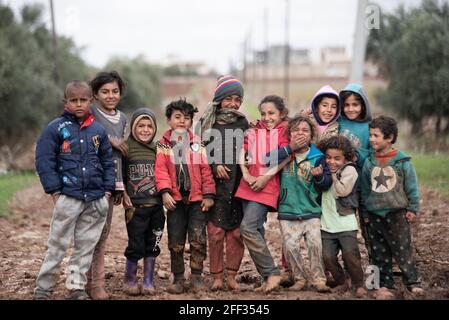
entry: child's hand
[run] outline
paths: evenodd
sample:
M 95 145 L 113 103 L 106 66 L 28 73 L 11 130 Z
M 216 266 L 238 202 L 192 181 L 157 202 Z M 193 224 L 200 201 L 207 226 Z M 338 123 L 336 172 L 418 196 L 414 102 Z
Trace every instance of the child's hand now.
M 53 204 L 56 205 L 56 203 L 60 196 L 60 193 L 56 193 L 51 195 L 52 197 Z
M 202 213 L 203 212 L 207 212 L 214 204 L 214 200 L 209 198 L 204 198 L 201 204 Z
M 123 199 L 123 192 L 117 192 L 114 196 L 114 205 L 117 206 L 121 204 Z
M 123 205 L 125 209 L 127 209 L 133 207 L 131 200 L 127 193 L 125 192 L 123 195 Z
M 296 139 L 291 139 L 290 144 L 291 149 L 294 151 L 298 150 L 299 149 L 306 146 L 309 142 L 310 141 L 306 138 L 304 137 L 300 137 Z
M 109 201 L 110 199 L 112 194 L 109 192 L 105 192 L 104 196 L 109 203 Z
M 243 177 L 244 180 L 251 186 L 255 183 L 256 179 L 257 178 L 249 174 L 244 174 Z
M 223 165 L 218 165 L 217 168 L 217 177 L 224 180 L 230 180 L 230 178 L 228 174 L 231 170 L 227 166 Z
M 312 110 L 311 107 L 304 107 L 306 108 L 301 108 L 299 114 L 302 116 L 308 117 L 312 114 Z
M 255 192 L 260 192 L 265 187 L 268 182 L 272 177 L 271 175 L 264 175 L 257 177 L 253 184 L 251 185 L 250 183 L 251 189 Z
M 258 123 L 258 120 L 253 121 L 249 122 L 249 128 L 252 129 L 256 128 Z
M 324 171 L 323 172 L 323 168 L 322 165 L 319 166 L 311 169 L 311 175 L 315 177 L 320 176 L 322 176 Z
M 123 139 L 115 137 L 109 137 L 109 140 L 111 144 L 113 147 L 114 148 L 118 150 L 125 156 L 127 156 L 128 152 L 128 146 Z
M 412 212 L 408 211 L 405 216 L 406 216 L 407 221 L 410 223 L 414 222 L 416 219 L 416 214 Z
M 164 194 L 163 192 L 162 198 L 164 207 L 168 210 L 170 210 L 172 211 L 176 209 L 176 202 L 173 198 L 169 192 L 165 192 Z

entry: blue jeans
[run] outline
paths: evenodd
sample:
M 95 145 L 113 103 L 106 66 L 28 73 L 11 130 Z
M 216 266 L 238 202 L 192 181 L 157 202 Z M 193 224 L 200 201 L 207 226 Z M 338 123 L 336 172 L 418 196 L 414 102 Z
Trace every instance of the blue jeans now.
M 272 275 L 280 275 L 280 270 L 275 264 L 267 245 L 264 236 L 264 224 L 267 218 L 268 211 L 268 207 L 259 203 L 245 200 L 243 203 L 243 211 L 244 213 L 240 228 L 241 236 L 260 275 L 265 278 Z

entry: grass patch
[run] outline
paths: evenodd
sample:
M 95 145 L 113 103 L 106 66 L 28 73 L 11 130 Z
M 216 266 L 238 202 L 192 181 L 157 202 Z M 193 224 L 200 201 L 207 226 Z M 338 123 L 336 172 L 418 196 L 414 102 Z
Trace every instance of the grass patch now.
M 37 175 L 33 172 L 28 172 L 24 173 L 9 173 L 5 175 L 0 175 L 0 217 L 7 217 L 10 213 L 8 206 L 9 202 L 13 197 L 16 192 L 21 190 L 25 188 L 38 181 Z
M 429 187 L 439 190 L 443 194 L 449 198 L 449 154 L 429 154 L 411 153 L 412 161 L 415 166 L 417 172 L 418 178 L 420 183 L 424 184 Z

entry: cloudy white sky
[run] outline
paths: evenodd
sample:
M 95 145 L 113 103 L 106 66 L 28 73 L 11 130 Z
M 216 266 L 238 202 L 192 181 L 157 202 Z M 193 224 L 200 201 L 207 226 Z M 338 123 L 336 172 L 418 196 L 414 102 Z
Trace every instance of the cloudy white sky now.
M 77 45 L 84 48 L 82 54 L 87 62 L 97 67 L 103 67 L 111 56 L 135 57 L 139 54 L 145 55 L 150 61 L 160 62 L 172 54 L 184 60 L 203 61 L 220 71 L 226 71 L 231 61 L 237 63 L 241 61 L 243 41 L 251 30 L 251 47 L 259 49 L 264 47 L 263 26 L 265 7 L 268 13 L 268 40 L 270 44 L 282 44 L 285 38 L 284 27 L 285 0 L 135 0 L 54 0 L 57 32 L 73 38 Z M 290 0 L 290 13 L 291 21 L 290 32 L 291 46 L 298 48 L 318 48 L 331 45 L 345 46 L 351 54 L 356 16 L 357 0 Z M 37 2 L 42 3 L 46 9 L 45 21 L 50 25 L 49 0 L 2 0 L 16 10 L 25 4 Z M 383 9 L 391 10 L 404 0 L 377 0 Z M 406 0 L 407 5 L 419 3 L 419 0 Z

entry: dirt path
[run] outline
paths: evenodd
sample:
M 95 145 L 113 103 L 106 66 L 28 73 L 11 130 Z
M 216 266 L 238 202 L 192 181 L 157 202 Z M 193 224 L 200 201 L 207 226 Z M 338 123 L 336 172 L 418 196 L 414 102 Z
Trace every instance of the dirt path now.
M 39 184 L 16 194 L 11 206 L 14 213 L 9 219 L 0 219 L 0 255 L 1 259 L 0 270 L 0 299 L 31 299 L 36 277 L 44 256 L 52 208 L 51 199 L 43 193 Z M 417 249 L 418 266 L 426 292 L 425 299 L 449 299 L 449 201 L 443 199 L 435 192 L 423 189 L 422 215 L 418 223 L 413 228 L 413 236 Z M 137 297 L 132 299 L 155 299 L 159 300 L 192 299 L 236 299 L 294 299 L 355 299 L 351 293 L 339 294 L 320 294 L 312 291 L 298 292 L 290 292 L 286 289 L 267 295 L 252 292 L 254 285 L 260 281 L 247 250 L 239 274 L 242 289 L 239 293 L 221 292 L 217 293 L 207 292 L 197 294 L 189 293 L 178 295 L 172 295 L 165 292 L 165 287 L 170 283 L 170 261 L 166 234 L 164 234 L 161 254 L 157 261 L 157 269 L 156 284 L 158 288 L 158 294 L 151 297 Z M 113 226 L 108 242 L 106 261 L 107 290 L 112 294 L 112 299 L 131 299 L 122 291 L 122 282 L 125 259 L 123 254 L 127 241 L 123 210 L 119 207 L 114 211 Z M 271 251 L 276 261 L 280 262 L 280 234 L 275 214 L 270 214 L 266 229 L 266 234 Z M 60 279 L 54 293 L 55 299 L 64 299 L 66 295 L 64 269 L 67 262 L 67 257 L 63 263 Z M 400 284 L 397 299 L 412 299 Z M 205 272 L 209 284 L 210 282 L 208 261 L 206 261 Z M 366 264 L 366 255 L 363 245 L 361 247 L 364 264 Z

